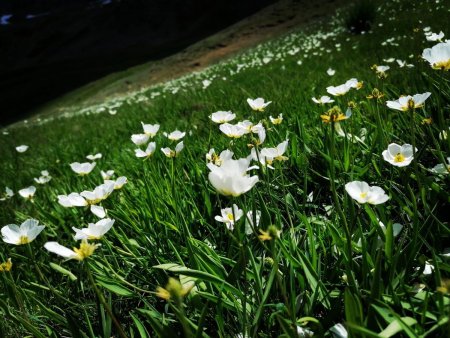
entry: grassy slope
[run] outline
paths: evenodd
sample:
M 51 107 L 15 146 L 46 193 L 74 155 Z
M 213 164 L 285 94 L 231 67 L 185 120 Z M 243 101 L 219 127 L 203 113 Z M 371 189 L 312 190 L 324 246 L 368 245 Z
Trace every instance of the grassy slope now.
M 12 130 L 9 135 L 0 135 L 1 169 L 0 187 L 9 186 L 15 191 L 31 184 L 41 170 L 48 169 L 54 178 L 48 185 L 38 187 L 34 203 L 24 201 L 17 195 L 1 205 L 0 224 L 18 223 L 31 216 L 48 226 L 31 246 L 37 264 L 47 277 L 37 277 L 25 248 L 1 245 L 1 262 L 12 256 L 14 266 L 11 275 L 2 274 L 9 296 L 2 295 L 2 310 L 7 303 L 12 314 L 3 326 L 7 333 L 20 335 L 25 324 L 14 326 L 14 318 L 22 317 L 43 333 L 46 326 L 50 333 L 84 331 L 107 336 L 114 327 L 99 314 L 92 288 L 86 285 L 85 265 L 72 262 L 63 263 L 40 247 L 48 240 L 57 240 L 67 246 L 74 246 L 71 226 L 82 227 L 96 218 L 83 208 L 66 209 L 56 203 L 56 195 L 92 189 L 102 181 L 98 170 L 114 169 L 117 175 L 126 175 L 130 183 L 103 203 L 116 223 L 89 264 L 102 289 L 111 299 L 115 313 L 128 332 L 138 335 L 139 328 L 152 333 L 159 330 L 178 331 L 184 316 L 171 307 L 165 312 L 164 303 L 148 292 L 167 282 L 167 273 L 152 266 L 165 263 L 177 263 L 203 272 L 198 281 L 196 293 L 186 300 L 185 313 L 193 325 L 206 325 L 205 333 L 212 336 L 237 334 L 246 331 L 252 335 L 294 334 L 296 321 L 308 315 L 317 319 L 298 322 L 320 334 L 336 323 L 344 322 L 356 332 L 367 329 L 378 333 L 396 318 L 403 318 L 400 323 L 416 320 L 418 324 L 402 330 L 444 335 L 446 321 L 437 326 L 438 320 L 448 318 L 448 299 L 435 292 L 441 278 L 449 275 L 450 267 L 440 255 L 450 230 L 444 209 L 448 202 L 448 177 L 439 179 L 427 171 L 449 154 L 450 144 L 438 141 L 438 131 L 447 128 L 450 96 L 448 74 L 442 78 L 416 57 L 431 44 L 425 41 L 422 30 L 416 33 L 412 29 L 430 26 L 437 32 L 445 27 L 446 18 L 441 9 L 434 10 L 427 4 L 402 2 L 385 5 L 372 32 L 358 37 L 345 33 L 339 20 L 311 28 L 261 46 L 206 71 L 173 81 L 121 103 L 116 115 L 91 113 Z M 285 119 L 280 127 L 271 126 L 264 146 L 275 146 L 287 137 L 290 141 L 287 155 L 290 161 L 275 165 L 278 169 L 258 172 L 261 182 L 250 192 L 232 201 L 216 194 L 208 182 L 204 156 L 209 149 L 233 149 L 236 158 L 247 156 L 250 138 L 230 142 L 207 117 L 216 110 L 233 110 L 240 120 L 249 118 L 255 121 L 282 113 Z M 330 160 L 332 143 L 329 125 L 322 124 L 319 115 L 325 110 L 311 103 L 311 97 L 324 95 L 326 86 L 340 84 L 352 77 L 365 81 L 362 90 L 353 90 L 336 102 L 344 108 L 349 100 L 359 103 L 351 118 L 344 122 L 346 131 L 358 136 L 362 127 L 368 129 L 365 145 L 336 139 L 335 161 Z M 381 153 L 391 142 L 412 143 L 411 118 L 366 98 L 374 86 L 381 89 L 389 100 L 403 94 L 432 92 L 425 109 L 416 114 L 415 132 L 418 149 L 418 167 L 395 168 L 382 160 Z M 172 163 L 158 150 L 149 161 L 136 160 L 129 134 L 141 132 L 140 121 L 161 124 L 163 132 L 178 129 L 193 132 L 185 138 L 185 151 Z M 245 210 L 262 210 L 261 229 L 273 223 L 284 230 L 280 240 L 262 244 L 255 234 L 244 236 L 242 220 L 234 234 L 240 246 L 214 217 L 234 202 Z M 344 184 L 353 180 L 363 180 L 382 187 L 391 195 L 390 201 L 378 207 L 359 206 L 345 194 Z M 93 173 L 84 177 L 75 177 L 68 164 L 100 151 L 104 156 Z M 399 68 L 392 63 L 387 80 L 378 80 L 369 66 L 390 56 L 415 63 L 413 69 Z M 385 224 L 399 223 L 403 225 L 403 233 L 392 243 L 378 245 L 379 230 L 377 217 Z M 261 96 L 274 102 L 259 116 L 250 110 L 244 99 Z M 79 277 L 73 281 L 49 267 L 49 262 L 59 263 Z M 426 259 L 436 266 L 434 275 L 425 276 L 420 273 Z M 353 259 L 349 259 L 344 223 L 352 234 Z M 328 215 L 325 207 L 333 204 L 332 192 L 337 194 L 340 207 Z M 26 153 L 18 155 L 13 148 L 21 143 L 31 145 Z M 160 133 L 156 138 L 158 149 L 170 144 Z M 420 124 L 421 116 L 433 116 L 434 123 L 429 126 Z M 333 165 L 336 172 L 336 189 L 329 189 Z M 20 288 L 19 298 L 13 296 L 12 281 L 13 277 Z M 416 283 L 425 283 L 425 292 L 412 292 Z M 392 36 L 400 46 L 380 45 Z M 336 75 L 330 78 L 325 72 L 328 67 L 336 68 Z M 212 79 L 212 84 L 203 91 L 202 79 Z M 75 302 L 69 309 L 61 296 Z M 307 195 L 314 191 L 313 203 L 307 202 Z M 20 313 L 22 301 L 29 316 Z M 47 281 L 57 290 L 45 290 Z M 150 99 L 153 91 L 161 94 Z M 353 285 L 350 274 L 358 281 Z M 64 317 L 52 315 L 53 310 Z

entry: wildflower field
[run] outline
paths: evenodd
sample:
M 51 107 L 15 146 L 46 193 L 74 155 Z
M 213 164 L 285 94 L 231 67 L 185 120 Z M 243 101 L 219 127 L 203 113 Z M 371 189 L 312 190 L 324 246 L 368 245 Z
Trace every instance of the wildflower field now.
M 0 223 L 3 240 L 0 244 L 0 337 L 372 337 L 447 337 L 450 330 L 450 226 L 449 222 L 450 142 L 450 58 L 449 1 L 399 1 L 377 2 L 374 22 L 366 31 L 350 32 L 348 25 L 350 7 L 279 39 L 265 43 L 205 70 L 65 115 L 45 117 L 0 131 Z

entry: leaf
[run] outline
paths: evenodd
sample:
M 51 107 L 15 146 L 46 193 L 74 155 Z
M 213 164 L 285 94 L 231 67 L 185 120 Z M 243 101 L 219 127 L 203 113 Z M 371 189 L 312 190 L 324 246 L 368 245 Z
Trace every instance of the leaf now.
M 59 265 L 54 263 L 49 263 L 50 267 L 51 267 L 55 270 L 69 277 L 71 279 L 69 280 L 76 281 L 77 279 L 77 278 L 70 270 L 63 268 Z
M 388 338 L 404 330 L 404 325 L 411 326 L 417 323 L 417 322 L 418 321 L 411 317 L 401 317 L 400 319 L 396 319 L 387 326 L 383 331 L 379 333 L 380 336 L 384 338 Z
M 134 295 L 135 294 L 128 289 L 124 287 L 113 281 L 101 279 L 99 277 L 96 282 L 101 286 L 114 293 L 118 295 L 126 297 L 130 297 Z

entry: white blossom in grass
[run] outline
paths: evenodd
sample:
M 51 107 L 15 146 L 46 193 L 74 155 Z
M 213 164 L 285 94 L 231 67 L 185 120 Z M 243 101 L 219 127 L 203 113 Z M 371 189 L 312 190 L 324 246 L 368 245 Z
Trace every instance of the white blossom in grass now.
M 221 216 L 215 216 L 216 221 L 224 223 L 231 232 L 234 228 L 234 224 L 243 216 L 243 211 L 235 204 L 233 204 L 232 208 L 226 208 L 221 210 Z
M 9 244 L 20 245 L 26 244 L 32 242 L 40 233 L 45 227 L 44 225 L 39 225 L 39 221 L 34 219 L 29 219 L 25 221 L 19 226 L 14 224 L 4 226 L 1 230 L 2 237 L 4 242 Z
M 220 131 L 230 138 L 239 138 L 243 136 L 243 135 L 247 133 L 245 129 L 244 129 L 238 125 L 233 125 L 228 123 L 224 123 L 219 126 Z
M 309 338 L 314 336 L 314 332 L 307 328 L 305 328 L 299 325 L 297 325 L 296 328 L 297 332 L 297 336 L 300 338 Z
M 334 69 L 330 68 L 327 69 L 327 74 L 330 76 L 336 75 L 335 74 L 336 71 Z
M 151 157 L 153 154 L 156 148 L 156 143 L 154 142 L 150 142 L 147 147 L 145 151 L 144 151 L 140 149 L 135 149 L 135 153 L 136 157 L 141 158 L 147 159 Z
M 289 158 L 283 155 L 286 151 L 289 140 L 285 140 L 276 147 L 272 148 L 265 148 L 261 149 L 260 153 L 262 157 L 264 157 L 266 162 L 270 164 L 275 160 L 280 161 L 285 161 Z
M 425 34 L 426 38 L 427 41 L 431 41 L 433 42 L 437 41 L 441 41 L 443 38 L 445 34 L 441 31 L 441 32 L 437 34 L 437 33 L 428 32 Z
M 267 106 L 271 103 L 271 101 L 267 102 L 262 98 L 260 98 L 252 99 L 248 98 L 247 101 L 252 110 L 256 111 L 263 112 Z
M 221 124 L 229 122 L 235 119 L 236 118 L 236 114 L 235 114 L 230 111 L 218 111 L 214 113 L 212 113 L 210 117 L 213 122 Z
M 93 254 L 96 249 L 101 245 L 99 244 L 91 244 L 86 241 L 88 240 L 83 240 L 79 248 L 75 248 L 72 250 L 56 242 L 49 242 L 45 243 L 44 247 L 49 251 L 67 259 L 73 259 L 81 261 L 87 258 Z
M 127 178 L 124 176 L 119 176 L 114 182 L 114 190 L 118 190 L 122 188 L 127 182 L 128 184 Z
M 363 84 L 363 82 L 362 81 L 358 81 L 356 78 L 352 78 L 348 80 L 347 80 L 345 84 L 347 86 L 350 88 L 353 88 L 358 90 L 362 88 Z
M 145 123 L 141 121 L 142 126 L 144 131 L 144 134 L 152 138 L 156 135 L 160 128 L 160 125 L 158 124 L 153 124 L 155 125 L 149 124 L 143 124 Z
M 115 182 L 116 181 L 106 181 L 106 182 L 98 186 L 92 191 L 84 191 L 79 194 L 86 200 L 86 201 L 89 205 L 93 204 L 97 204 L 108 197 L 112 192 L 114 190 Z
M 174 141 L 180 140 L 181 139 L 185 136 L 186 132 L 182 132 L 178 130 L 176 130 L 168 134 L 166 133 L 164 133 L 164 137 L 165 135 L 169 140 Z
M 343 85 L 335 86 L 330 86 L 326 88 L 327 92 L 332 95 L 335 96 L 340 96 L 344 95 L 352 88 L 345 84 L 341 84 Z
M 369 186 L 366 182 L 362 181 L 353 181 L 345 184 L 345 189 L 349 195 L 359 203 L 363 204 L 367 203 L 375 205 L 381 204 L 386 202 L 389 198 L 381 187 L 375 186 Z
M 384 59 L 382 60 L 387 63 L 391 63 L 395 61 L 395 58 L 391 57 L 392 58 Z
M 408 64 L 407 61 L 399 60 L 401 59 L 396 59 L 396 61 L 399 67 L 402 68 L 406 67 L 408 68 L 412 68 L 415 66 L 412 64 Z
M 273 162 L 273 158 L 269 158 L 265 156 L 262 156 L 260 151 L 254 148 L 251 149 L 251 153 L 250 155 L 252 160 L 257 161 L 263 166 L 273 170 L 276 169 L 271 165 Z M 256 169 L 259 167 L 255 166 L 252 166 L 254 167 L 250 167 L 248 170 L 252 169 Z
M 161 150 L 164 154 L 166 157 L 171 158 L 177 157 L 179 153 L 183 150 L 184 146 L 183 140 L 176 145 L 175 150 L 173 150 L 167 147 L 165 148 L 161 148 Z
M 209 180 L 218 193 L 227 196 L 233 196 L 235 197 L 247 192 L 257 183 L 259 179 L 257 175 L 251 176 L 247 174 L 250 162 L 250 158 L 241 158 L 243 159 L 235 160 L 231 159 L 224 161 L 220 167 L 210 163 L 206 166 L 211 170 L 208 176 Z
M 426 93 L 405 96 L 401 96 L 398 100 L 392 101 L 386 101 L 386 104 L 389 108 L 401 111 L 407 111 L 411 109 L 415 109 L 423 107 L 424 103 L 426 100 L 431 94 L 430 92 L 424 92 Z
M 245 229 L 245 233 L 248 235 L 253 233 L 253 229 L 255 229 L 255 233 L 259 225 L 261 217 L 261 211 L 257 210 L 256 210 L 254 215 L 252 210 L 251 210 L 247 212 L 246 216 Z
M 132 142 L 137 145 L 139 146 L 147 143 L 150 137 L 150 135 L 144 134 L 133 134 L 131 137 Z
M 388 145 L 388 148 L 382 152 L 382 157 L 383 155 L 384 160 L 390 163 L 395 166 L 402 167 L 409 165 L 413 159 L 413 147 L 409 144 L 405 144 L 401 146 L 395 143 L 393 143 Z M 417 147 L 416 150 L 417 153 Z
M 58 203 L 63 206 L 66 207 L 80 207 L 87 206 L 88 204 L 84 197 L 77 193 L 72 193 L 68 195 L 58 195 Z
M 90 162 L 83 163 L 75 162 L 70 164 L 71 169 L 76 173 L 81 176 L 87 175 L 88 174 L 93 170 L 96 165 L 96 163 L 95 162 L 89 163 Z
M 386 72 L 391 68 L 389 66 L 379 65 L 374 65 L 373 68 L 374 69 L 376 73 L 379 78 L 386 78 L 387 76 Z
M 313 101 L 314 102 L 318 104 L 323 104 L 321 105 L 334 102 L 336 101 L 332 100 L 329 96 L 321 96 L 321 97 L 317 99 L 313 97 L 312 99 Z
M 273 125 L 278 125 L 282 123 L 283 119 L 283 118 L 282 114 L 278 114 L 280 115 L 276 118 L 271 117 L 273 116 L 269 116 L 270 120 Z
M 29 187 L 22 189 L 18 191 L 19 195 L 26 199 L 30 200 L 33 198 L 36 191 L 36 187 L 32 186 L 29 186 Z
M 90 211 L 96 216 L 100 218 L 105 218 L 106 216 L 106 211 L 102 206 L 96 205 L 91 205 L 90 207 Z
M 450 70 L 450 41 L 440 43 L 430 48 L 425 49 L 422 54 L 422 58 L 429 62 L 430 66 L 434 69 L 439 69 L 447 71 Z
M 41 176 L 38 178 L 34 178 L 34 181 L 38 183 L 39 184 L 45 184 L 49 182 L 52 178 L 47 170 L 43 170 L 45 171 L 41 171 Z
M 23 153 L 28 150 L 29 146 L 25 145 L 21 145 L 19 146 L 18 146 L 15 148 L 17 152 L 22 153 Z
M 8 187 L 5 187 L 5 192 L 2 196 L 1 198 L 0 196 L 0 201 L 6 201 L 4 200 L 9 199 L 13 197 L 14 196 L 14 192 Z
M 447 157 L 447 162 L 446 164 L 440 163 L 431 169 L 431 171 L 437 174 L 445 175 L 450 174 L 450 157 Z
M 98 240 L 102 238 L 111 228 L 114 224 L 115 220 L 108 218 L 99 221 L 95 223 L 89 223 L 87 228 L 77 229 L 79 228 L 72 227 L 76 234 L 74 236 L 74 240 L 84 240 L 82 239 L 91 240 Z
M 202 81 L 203 89 L 207 89 L 205 88 L 209 87 L 212 82 L 210 80 L 206 79 Z
M 336 324 L 328 330 L 332 333 L 333 337 L 334 338 L 346 338 L 348 337 L 348 333 L 345 327 L 340 323 Z
M 106 171 L 101 171 L 101 177 L 102 175 L 103 180 L 107 180 L 111 179 L 111 178 L 114 174 L 114 170 L 108 170 L 105 172 Z
M 433 265 L 427 261 L 426 260 L 425 264 L 422 274 L 425 275 L 429 275 L 433 273 L 431 272 L 433 272 L 435 268 L 434 265 Z
M 218 155 L 216 154 L 214 149 L 213 148 L 206 154 L 206 158 L 207 162 L 209 162 L 215 164 L 216 166 L 220 166 L 223 162 L 223 161 L 231 159 L 234 153 L 228 149 L 221 152 L 220 155 Z
M 237 127 L 242 129 L 244 134 L 249 134 L 247 133 L 256 132 L 254 131 L 253 130 L 254 126 L 255 126 L 252 121 L 247 120 L 243 120 L 245 121 L 238 122 L 236 125 Z
M 86 156 L 87 159 L 91 161 L 96 161 L 94 160 L 100 159 L 102 158 L 102 154 L 100 153 L 98 153 L 93 155 L 91 154 Z
M 446 140 L 447 140 L 448 133 L 450 132 L 450 128 L 449 126 L 448 130 L 443 130 L 440 132 L 439 132 L 438 136 L 441 141 Z

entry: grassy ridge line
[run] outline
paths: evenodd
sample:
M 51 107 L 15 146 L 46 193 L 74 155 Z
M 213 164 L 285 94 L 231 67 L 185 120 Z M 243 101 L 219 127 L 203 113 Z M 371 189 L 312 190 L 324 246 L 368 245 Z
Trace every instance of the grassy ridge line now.
M 117 114 L 99 113 L 54 120 L 47 124 L 11 130 L 9 135 L 1 135 L 1 183 L 12 187 L 14 191 L 32 183 L 40 170 L 48 169 L 54 179 L 37 190 L 34 204 L 17 197 L 2 203 L 1 224 L 18 223 L 31 216 L 48 226 L 31 246 L 36 264 L 28 260 L 26 248 L 1 245 L 1 260 L 12 257 L 14 264 L 12 274 L 21 291 L 17 300 L 12 292 L 1 293 L 11 314 L 4 325 L 8 333 L 20 335 L 30 328 L 13 320 L 23 314 L 35 328 L 70 335 L 79 330 L 88 336 L 109 335 L 114 329 L 88 282 L 85 263 L 63 262 L 41 248 L 47 240 L 56 240 L 69 246 L 74 245 L 72 226 L 80 227 L 97 220 L 84 208 L 67 209 L 57 204 L 55 195 L 90 189 L 102 182 L 98 170 L 115 169 L 117 175 L 127 175 L 129 182 L 120 192 L 114 192 L 103 204 L 116 223 L 88 263 L 99 286 L 110 299 L 116 316 L 129 336 L 141 334 L 169 336 L 203 327 L 201 334 L 231 336 L 245 332 L 250 336 L 294 336 L 299 327 L 330 336 L 329 328 L 341 322 L 355 335 L 375 336 L 400 331 L 407 336 L 444 336 L 448 323 L 448 297 L 435 290 L 450 270 L 443 253 L 449 233 L 445 209 L 448 204 L 448 176 L 437 176 L 428 170 L 450 152 L 450 144 L 439 141 L 438 134 L 448 126 L 449 81 L 416 57 L 432 43 L 426 42 L 422 30 L 414 33 L 418 20 L 436 32 L 446 26 L 442 7 L 406 2 L 383 3 L 373 32 L 354 37 L 343 30 L 341 16 L 313 34 L 296 33 L 264 45 L 207 71 L 167 83 L 117 107 Z M 248 156 L 250 138 L 229 141 L 207 117 L 216 110 L 233 110 L 239 119 L 266 120 L 267 138 L 263 146 L 270 147 L 289 138 L 288 161 L 276 165 L 276 170 L 259 170 L 260 182 L 250 192 L 232 200 L 217 195 L 209 183 L 204 157 L 209 148 L 234 150 L 236 158 Z M 340 138 L 333 140 L 331 128 L 318 117 L 327 109 L 313 104 L 310 97 L 324 95 L 326 86 L 341 84 L 353 76 L 365 82 L 363 87 L 335 100 L 344 109 L 350 99 L 358 104 L 351 118 L 341 124 L 347 132 L 362 138 L 362 128 L 366 128 L 365 145 Z M 173 163 L 158 150 L 148 162 L 136 159 L 129 134 L 141 132 L 140 121 L 162 124 L 162 131 L 187 130 L 184 150 Z M 260 227 L 248 236 L 243 235 L 244 220 L 240 221 L 232 235 L 213 218 L 234 202 L 245 211 L 262 211 Z M 382 160 L 381 153 L 390 142 L 411 143 L 411 125 L 416 127 L 418 167 L 397 168 Z M 390 195 L 390 201 L 377 207 L 359 205 L 346 194 L 344 184 L 355 179 L 383 187 Z M 161 301 L 152 294 L 157 286 L 166 286 L 168 276 L 196 278 L 196 287 L 182 305 Z M 413 119 L 409 115 L 387 109 L 384 100 L 427 91 L 433 94 Z M 97 151 L 104 153 L 93 174 L 78 178 L 67 165 Z M 415 64 L 414 68 L 400 68 L 392 64 L 386 80 L 379 80 L 369 66 L 392 56 Z M 262 113 L 252 112 L 244 99 L 261 96 L 274 102 Z M 256 236 L 273 224 L 283 231 L 279 239 L 263 243 Z M 77 277 L 77 282 L 53 271 L 48 262 L 61 264 Z M 398 238 L 382 233 L 379 220 L 391 230 L 396 222 L 404 227 Z M 365 99 L 375 86 L 386 94 L 381 102 Z M 56 292 L 47 291 L 45 281 L 36 274 L 34 264 L 44 271 Z M 161 133 L 156 136 L 157 147 L 173 146 Z M 13 147 L 21 143 L 30 144 L 28 152 L 18 155 Z M 281 126 L 270 125 L 268 116 L 285 116 Z M 425 262 L 434 266 L 434 272 L 424 276 Z M 434 123 L 421 125 L 422 118 L 432 116 Z M 329 66 L 337 70 L 333 78 L 325 74 Z M 349 224 L 350 236 L 345 233 L 344 223 Z M 205 78 L 212 83 L 202 90 Z M 51 308 L 62 317 L 50 316 Z M 331 188 L 333 166 L 335 188 Z M 14 285 L 7 279 L 8 291 Z M 354 255 L 349 255 L 348 241 Z M 67 300 L 74 302 L 67 310 Z

